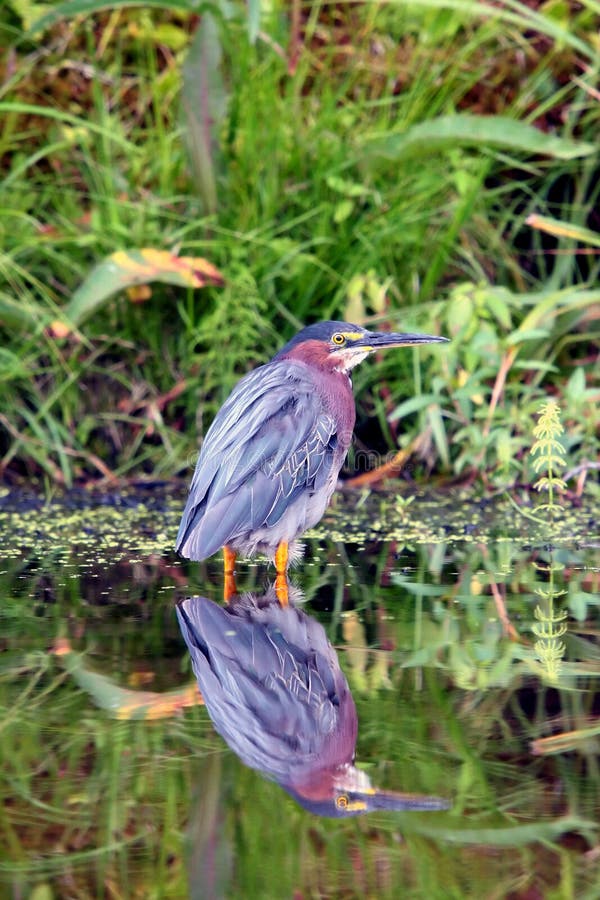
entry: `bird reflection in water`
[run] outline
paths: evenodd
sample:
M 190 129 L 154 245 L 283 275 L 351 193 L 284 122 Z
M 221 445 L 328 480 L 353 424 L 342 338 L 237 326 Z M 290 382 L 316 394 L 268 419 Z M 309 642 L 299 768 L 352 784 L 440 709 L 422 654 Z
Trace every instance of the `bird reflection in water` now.
M 202 597 L 190 597 L 179 603 L 177 613 L 182 633 L 189 649 L 201 694 L 216 730 L 245 764 L 275 781 L 306 809 L 321 816 L 344 817 L 380 810 L 443 810 L 449 807 L 448 801 L 437 797 L 380 791 L 372 786 L 366 773 L 354 766 L 358 720 L 355 705 L 336 653 L 319 623 L 292 604 L 281 606 L 272 587 L 263 597 L 255 594 L 234 595 L 224 607 Z

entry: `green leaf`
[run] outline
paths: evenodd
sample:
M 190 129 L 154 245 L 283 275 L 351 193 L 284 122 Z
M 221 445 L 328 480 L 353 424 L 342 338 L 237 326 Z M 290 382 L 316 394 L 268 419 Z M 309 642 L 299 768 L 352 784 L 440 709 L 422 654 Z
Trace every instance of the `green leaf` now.
M 472 296 L 465 291 L 454 292 L 448 302 L 446 312 L 446 318 L 450 333 L 454 338 L 464 329 L 465 329 L 473 322 L 474 310 L 474 302 Z
M 448 592 L 448 588 L 444 585 L 423 584 L 409 581 L 405 575 L 397 572 L 391 572 L 391 578 L 392 582 L 402 588 L 408 594 L 420 597 L 444 597 Z
M 535 329 L 542 324 L 549 325 L 556 318 L 566 312 L 573 312 L 579 309 L 590 309 L 600 302 L 600 291 L 574 288 L 570 287 L 563 290 L 515 295 L 515 301 L 521 305 L 527 304 L 533 307 L 522 322 L 519 328 L 513 334 L 513 336 L 526 334 L 531 329 Z M 519 342 L 520 338 L 516 338 L 515 343 Z
M 509 302 L 508 302 L 512 295 L 507 291 L 495 290 L 486 295 L 486 306 L 501 325 L 508 330 L 512 326 L 511 318 Z
M 51 885 L 47 883 L 43 883 L 35 886 L 32 891 L 28 895 L 28 900 L 54 900 L 55 896 Z
M 113 717 L 119 719 L 156 719 L 168 717 L 185 707 L 196 705 L 202 701 L 195 683 L 165 692 L 141 691 L 123 687 L 108 676 L 93 671 L 85 665 L 83 656 L 72 651 L 68 643 L 59 640 L 54 651 L 69 674 L 83 691 L 87 693 L 98 707 L 105 710 Z
M 136 156 L 140 156 L 140 151 L 133 142 L 127 140 L 115 132 L 106 127 L 98 125 L 86 119 L 78 117 L 67 112 L 47 106 L 10 101 L 1 101 L 0 106 L 0 117 L 4 114 L 20 114 L 28 116 L 48 118 L 73 127 L 86 130 L 113 141 L 127 151 Z
M 347 197 L 362 197 L 369 192 L 363 184 L 345 179 L 337 175 L 329 175 L 326 179 L 326 184 L 330 189 Z
M 422 834 L 426 834 L 439 840 L 462 845 L 477 845 L 491 847 L 522 847 L 530 843 L 553 839 L 570 832 L 579 832 L 590 837 L 593 841 L 598 829 L 596 822 L 570 815 L 547 821 L 538 820 L 525 824 L 508 825 L 504 822 L 486 827 L 480 824 L 472 828 L 456 827 L 452 828 L 425 823 L 420 830 Z
M 354 208 L 354 202 L 350 199 L 345 199 L 336 205 L 334 209 L 333 219 L 336 224 L 340 224 L 346 220 L 351 215 Z
M 572 223 L 562 221 L 542 216 L 536 214 L 532 214 L 526 219 L 526 223 L 532 227 L 554 236 L 561 237 L 571 238 L 582 243 L 588 244 L 594 247 L 600 247 L 600 236 L 598 233 Z
M 61 20 L 79 15 L 91 15 L 104 10 L 113 10 L 138 7 L 154 7 L 194 13 L 200 12 L 204 4 L 193 0 L 112 0 L 108 2 L 104 0 L 67 0 L 65 2 L 55 5 L 53 9 L 37 20 L 32 26 L 27 37 L 37 32 L 46 30 Z
M 580 399 L 583 395 L 586 387 L 585 372 L 583 366 L 577 366 L 568 381 L 565 393 L 571 403 L 577 404 Z
M 96 266 L 80 287 L 74 293 L 64 312 L 68 326 L 78 326 L 109 299 L 115 293 L 129 287 L 155 282 L 167 283 L 187 287 L 199 288 L 208 285 L 223 285 L 224 279 L 220 272 L 210 263 L 203 258 L 178 257 L 168 252 L 148 248 L 139 250 L 118 251 Z M 55 332 L 60 334 L 60 323 L 56 323 Z
M 495 148 L 564 159 L 569 159 L 590 155 L 596 152 L 595 144 L 563 139 L 543 132 L 532 125 L 502 116 L 480 116 L 467 113 L 440 117 L 422 122 L 410 127 L 404 132 L 366 141 L 363 145 L 363 157 L 379 157 L 396 162 L 410 158 L 427 156 L 455 146 L 473 146 L 479 149 Z
M 228 98 L 221 69 L 222 53 L 219 29 L 214 16 L 204 13 L 187 55 L 183 68 L 182 101 L 193 173 L 207 213 L 214 213 L 217 207 L 216 162 L 219 153 L 218 132 L 227 110 Z
M 506 338 L 506 345 L 510 347 L 530 340 L 538 340 L 548 338 L 550 334 L 548 330 L 541 328 L 531 328 L 527 330 L 522 330 L 519 328 Z
M 33 0 L 9 0 L 8 6 L 18 15 L 22 22 L 25 29 L 29 29 L 34 21 L 44 14 L 47 8 L 40 3 L 33 2 Z
M 559 371 L 559 368 L 553 364 L 541 361 L 529 360 L 521 362 L 515 362 L 512 367 L 515 371 L 537 371 L 549 373 L 554 373 Z
M 260 30 L 261 10 L 261 0 L 247 0 L 248 22 L 248 36 L 251 44 L 255 43 Z
M 431 394 L 421 394 L 408 399 L 395 408 L 389 416 L 389 421 L 393 421 L 404 417 L 418 411 L 424 409 L 431 404 L 438 401 L 438 396 Z
M 502 3 L 488 2 L 481 0 L 418 0 L 415 7 L 430 8 L 444 10 L 455 10 L 469 16 L 514 24 L 522 33 L 531 30 L 548 36 L 555 40 L 557 44 L 572 47 L 585 58 L 591 60 L 596 58 L 596 50 L 593 41 L 586 42 L 576 35 L 572 27 L 565 26 L 548 16 L 538 12 L 519 0 L 506 0 Z M 396 4 L 400 3 L 404 4 L 406 0 L 391 0 Z M 545 8 L 548 4 L 544 4 L 541 8 Z
M 427 420 L 432 430 L 433 438 L 441 459 L 445 467 L 450 467 L 448 441 L 445 427 L 439 404 L 435 403 L 428 408 L 427 413 Z
M 40 313 L 36 308 L 22 303 L 18 303 L 9 298 L 4 296 L 0 296 L 0 324 L 10 329 L 15 329 L 32 328 L 35 330 L 40 323 Z
M 26 365 L 18 356 L 6 348 L 0 346 L 0 381 L 8 381 L 21 380 L 30 376 Z

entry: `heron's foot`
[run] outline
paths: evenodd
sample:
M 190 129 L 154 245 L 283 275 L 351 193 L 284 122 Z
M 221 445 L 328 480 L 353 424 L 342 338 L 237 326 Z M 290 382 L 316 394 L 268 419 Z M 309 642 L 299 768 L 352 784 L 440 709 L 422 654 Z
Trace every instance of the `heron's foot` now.
M 224 579 L 223 596 L 224 603 L 229 603 L 238 593 L 235 577 L 233 574 L 229 575 L 226 574 Z
M 285 607 L 289 605 L 289 582 L 286 574 L 277 574 L 275 582 L 275 592 L 280 606 Z
M 289 545 L 287 541 L 282 541 L 278 546 L 275 555 L 276 578 L 275 585 L 275 589 L 278 600 L 281 606 L 289 606 L 289 584 L 287 574 L 289 559 Z
M 228 547 L 226 545 L 223 549 L 224 573 L 224 583 L 223 596 L 226 603 L 230 601 L 237 593 L 237 588 L 235 578 L 235 569 L 236 553 Z

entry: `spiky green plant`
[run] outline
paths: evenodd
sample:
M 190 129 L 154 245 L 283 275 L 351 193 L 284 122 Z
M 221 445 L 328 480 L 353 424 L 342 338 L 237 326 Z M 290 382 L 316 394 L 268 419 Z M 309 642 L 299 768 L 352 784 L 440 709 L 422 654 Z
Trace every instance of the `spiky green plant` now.
M 555 609 L 555 600 L 567 592 L 556 588 L 554 580 L 555 572 L 560 571 L 564 567 L 552 561 L 548 570 L 549 579 L 545 588 L 536 588 L 535 593 L 542 599 L 542 604 L 538 604 L 535 609 L 534 614 L 537 621 L 531 628 L 538 639 L 534 645 L 536 653 L 547 674 L 552 683 L 557 681 L 566 646 L 560 639 L 567 631 L 566 619 L 568 612 Z
M 564 430 L 560 418 L 560 409 L 555 400 L 548 400 L 541 407 L 538 423 L 533 432 L 536 439 L 529 453 L 536 458 L 532 462 L 535 473 L 546 472 L 534 485 L 535 489 L 539 491 L 544 490 L 548 492 L 548 500 L 538 508 L 548 510 L 552 516 L 558 505 L 555 500 L 555 491 L 563 492 L 566 488 L 566 483 L 557 473 L 565 464 L 564 456 L 565 450 L 559 439 Z

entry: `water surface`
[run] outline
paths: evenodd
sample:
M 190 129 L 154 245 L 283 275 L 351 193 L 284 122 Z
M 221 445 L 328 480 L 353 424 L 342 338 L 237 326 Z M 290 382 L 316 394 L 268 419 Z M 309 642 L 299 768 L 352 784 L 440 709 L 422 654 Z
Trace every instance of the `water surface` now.
M 125 495 L 71 495 L 46 505 L 34 495 L 5 494 L 0 511 L 1 575 L 0 656 L 0 895 L 12 898 L 184 897 L 598 897 L 600 781 L 599 621 L 600 581 L 598 526 L 593 503 L 565 511 L 553 525 L 522 519 L 509 504 L 482 502 L 463 506 L 458 494 L 406 500 L 357 493 L 340 498 L 307 543 L 304 561 L 293 573 L 304 611 L 322 624 L 353 692 L 359 719 L 356 762 L 380 788 L 447 797 L 448 812 L 377 813 L 348 820 L 319 818 L 304 810 L 278 786 L 242 764 L 213 729 L 205 708 L 194 703 L 190 662 L 174 613 L 177 600 L 194 594 L 221 601 L 220 557 L 199 565 L 180 561 L 171 551 L 184 498 L 165 487 Z M 243 591 L 264 592 L 273 574 L 265 564 L 239 564 L 238 587 Z

